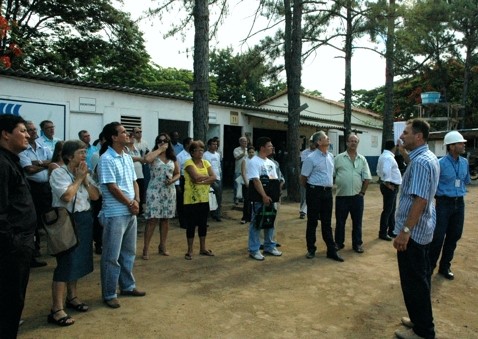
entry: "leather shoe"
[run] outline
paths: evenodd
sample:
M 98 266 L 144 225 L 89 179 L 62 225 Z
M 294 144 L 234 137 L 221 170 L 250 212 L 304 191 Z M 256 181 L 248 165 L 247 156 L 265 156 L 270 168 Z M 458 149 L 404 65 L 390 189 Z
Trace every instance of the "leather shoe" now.
M 329 252 L 331 253 L 327 253 L 327 258 L 340 262 L 344 262 L 344 260 L 338 253 L 334 252 Z
M 362 246 L 360 245 L 356 246 L 352 249 L 356 252 L 359 253 L 364 253 L 364 250 Z
M 379 235 L 379 239 L 381 239 L 387 241 L 391 241 L 392 239 L 389 235 L 385 234 L 381 234 Z
M 117 308 L 121 307 L 121 306 L 117 298 L 115 298 L 108 300 L 104 300 L 104 303 L 111 308 Z
M 43 267 L 47 265 L 47 263 L 43 261 L 38 261 L 37 259 L 33 258 L 30 263 L 30 267 L 32 268 Z
M 405 326 L 409 328 L 413 328 L 414 326 L 413 322 L 409 319 L 411 318 L 406 317 L 402 317 L 401 319 L 401 323 Z
M 335 247 L 337 251 L 338 251 L 344 248 L 344 244 L 340 244 L 336 243 Z
M 438 273 L 442 275 L 445 278 L 449 280 L 454 280 L 454 273 L 449 269 L 445 270 L 440 270 Z
M 315 257 L 315 252 L 307 252 L 306 257 L 307 259 L 311 259 Z
M 135 288 L 136 289 L 134 289 L 130 291 L 122 291 L 119 293 L 123 296 L 127 296 L 142 297 L 146 295 L 146 292 L 142 291 L 140 291 Z
M 405 329 L 399 329 L 395 331 L 395 335 L 399 338 L 402 339 L 419 339 L 424 337 L 419 336 L 414 332 L 412 328 L 407 328 Z

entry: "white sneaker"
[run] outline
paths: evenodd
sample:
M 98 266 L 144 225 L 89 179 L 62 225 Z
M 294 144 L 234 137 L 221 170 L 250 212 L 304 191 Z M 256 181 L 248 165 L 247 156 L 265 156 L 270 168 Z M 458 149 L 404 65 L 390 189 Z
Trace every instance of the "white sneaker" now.
M 248 255 L 252 258 L 259 261 L 263 261 L 265 259 L 263 255 L 258 251 L 257 252 L 251 253 Z
M 274 247 L 272 250 L 264 250 L 263 254 L 269 254 L 275 256 L 281 256 L 282 254 L 282 252 L 276 249 L 278 248 Z

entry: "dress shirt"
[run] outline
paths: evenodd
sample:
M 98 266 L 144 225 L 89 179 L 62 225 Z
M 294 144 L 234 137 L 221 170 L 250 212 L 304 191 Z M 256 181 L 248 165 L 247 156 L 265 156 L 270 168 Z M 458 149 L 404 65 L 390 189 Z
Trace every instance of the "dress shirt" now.
M 222 175 L 221 164 L 221 157 L 220 153 L 216 152 L 212 153 L 208 151 L 205 151 L 203 155 L 203 159 L 209 161 L 216 176 L 217 181 L 221 180 Z
M 399 234 L 404 227 L 414 200 L 415 195 L 428 201 L 418 222 L 411 230 L 411 238 L 416 242 L 422 245 L 426 245 L 432 241 L 436 222 L 436 216 L 434 200 L 440 173 L 440 168 L 436 156 L 429 150 L 428 145 L 422 145 L 409 153 L 410 162 L 404 175 L 401 188 L 399 204 L 396 214 L 395 234 Z
M 333 155 L 329 152 L 324 153 L 317 149 L 310 154 L 304 161 L 302 166 L 301 175 L 307 178 L 307 183 L 311 185 L 321 186 L 328 187 L 332 187 L 333 185 L 334 159 Z
M 364 156 L 360 154 L 357 154 L 354 162 L 346 151 L 334 157 L 334 175 L 336 179 L 336 185 L 337 187 L 336 196 L 353 196 L 359 194 L 362 188 L 363 181 L 372 179 L 368 163 Z
M 29 144 L 27 149 L 19 154 L 20 160 L 20 165 L 24 168 L 28 166 L 32 166 L 32 161 L 40 161 L 51 160 L 52 156 L 50 149 L 41 142 L 35 140 L 36 146 L 36 150 Z M 45 169 L 41 171 L 33 174 L 26 174 L 27 179 L 40 183 L 48 182 L 48 171 L 49 170 Z
M 402 179 L 398 165 L 398 163 L 396 162 L 394 153 L 388 150 L 384 150 L 380 156 L 378 160 L 377 169 L 377 173 L 383 182 L 388 182 L 392 183 L 396 185 L 401 185 Z
M 51 153 L 55 152 L 54 151 L 55 146 L 58 141 L 60 141 L 60 139 L 53 137 L 53 139 L 49 139 L 44 135 L 39 138 L 39 141 L 44 145 L 50 149 Z
M 445 196 L 454 198 L 457 197 L 464 197 L 466 193 L 466 189 L 465 185 L 470 183 L 469 166 L 468 161 L 460 155 L 456 161 L 450 154 L 448 154 L 439 160 L 440 170 L 440 176 L 436 196 Z

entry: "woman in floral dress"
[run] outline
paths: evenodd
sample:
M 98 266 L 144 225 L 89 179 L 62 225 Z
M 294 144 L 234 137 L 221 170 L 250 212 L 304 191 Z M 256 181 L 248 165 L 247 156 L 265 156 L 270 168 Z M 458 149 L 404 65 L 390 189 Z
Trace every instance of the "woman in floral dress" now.
M 166 246 L 167 237 L 169 226 L 169 219 L 175 217 L 176 203 L 176 191 L 174 183 L 180 178 L 179 168 L 170 138 L 166 133 L 162 133 L 155 139 L 155 145 L 152 151 L 145 155 L 145 162 L 150 164 L 151 177 L 146 192 L 146 206 L 144 215 L 147 221 L 144 238 L 143 259 L 148 261 L 149 257 L 149 245 L 156 226 L 159 219 L 160 242 L 158 249 L 159 254 L 169 256 Z

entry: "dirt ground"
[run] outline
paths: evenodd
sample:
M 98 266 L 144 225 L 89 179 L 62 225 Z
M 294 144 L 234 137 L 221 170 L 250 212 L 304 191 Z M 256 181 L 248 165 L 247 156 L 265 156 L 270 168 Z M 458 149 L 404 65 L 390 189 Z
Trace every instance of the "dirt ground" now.
M 198 256 L 198 243 L 192 261 L 183 260 L 186 249 L 185 233 L 173 219 L 170 230 L 168 247 L 171 257 L 159 256 L 154 250 L 148 261 L 142 260 L 143 234 L 138 235 L 137 258 L 134 271 L 138 288 L 148 292 L 145 298 L 120 297 L 121 309 L 107 308 L 100 299 L 99 256 L 95 255 L 95 271 L 79 281 L 80 298 L 90 306 L 90 311 L 84 313 L 70 312 L 77 321 L 73 326 L 62 328 L 47 323 L 46 319 L 51 303 L 50 285 L 55 264 L 54 258 L 44 255 L 42 259 L 48 262 L 47 267 L 32 269 L 23 316 L 25 323 L 20 327 L 19 338 L 294 338 L 394 338 L 394 331 L 400 327 L 400 317 L 406 315 L 400 287 L 395 252 L 391 243 L 377 239 L 379 217 L 381 210 L 381 195 L 377 184 L 372 184 L 366 194 L 363 226 L 364 254 L 357 254 L 351 250 L 350 219 L 347 225 L 346 247 L 340 252 L 346 262 L 340 263 L 325 258 L 325 247 L 318 230 L 318 251 L 316 259 L 306 260 L 305 233 L 306 221 L 298 218 L 298 204 L 285 202 L 280 208 L 276 239 L 282 244 L 283 257 L 266 257 L 266 261 L 258 262 L 248 258 L 247 247 L 247 226 L 239 223 L 241 212 L 233 207 L 230 189 L 225 195 L 224 219 L 221 223 L 211 220 L 207 239 L 208 247 L 214 251 L 215 257 Z M 432 296 L 437 338 L 478 338 L 478 231 L 476 227 L 478 216 L 478 182 L 470 186 L 466 201 L 466 219 L 464 235 L 458 246 L 452 268 L 456 277 L 453 282 L 436 275 L 432 278 Z M 151 249 L 157 248 L 159 236 L 156 230 Z

